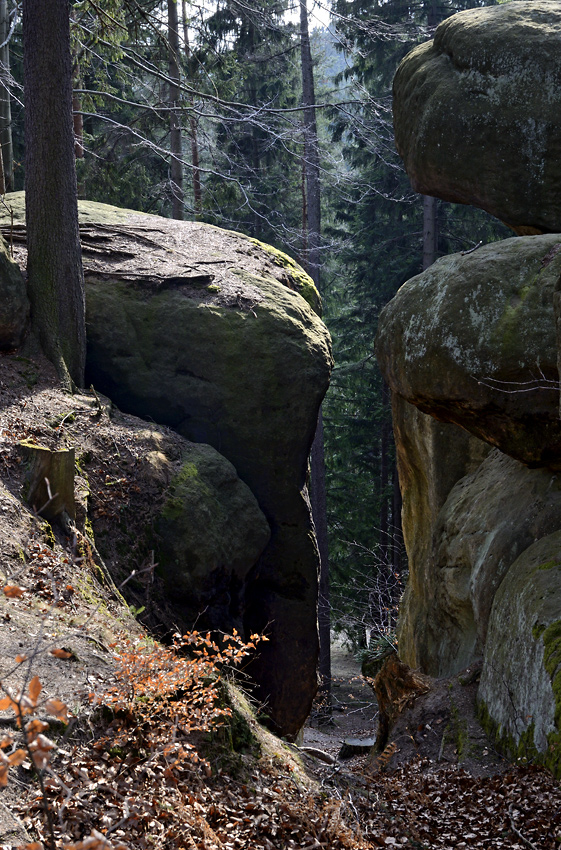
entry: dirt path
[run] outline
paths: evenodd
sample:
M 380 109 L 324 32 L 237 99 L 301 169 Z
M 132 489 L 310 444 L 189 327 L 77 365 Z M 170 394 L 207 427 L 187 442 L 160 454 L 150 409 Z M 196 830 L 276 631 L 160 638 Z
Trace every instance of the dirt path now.
M 305 728 L 303 745 L 318 748 L 336 757 L 344 740 L 350 738 L 370 738 L 375 736 L 377 724 L 377 706 L 373 691 L 362 677 L 359 663 L 342 640 L 335 638 L 331 648 L 332 672 L 332 701 L 333 711 L 332 720 L 328 723 L 323 722 L 317 713 L 312 714 Z

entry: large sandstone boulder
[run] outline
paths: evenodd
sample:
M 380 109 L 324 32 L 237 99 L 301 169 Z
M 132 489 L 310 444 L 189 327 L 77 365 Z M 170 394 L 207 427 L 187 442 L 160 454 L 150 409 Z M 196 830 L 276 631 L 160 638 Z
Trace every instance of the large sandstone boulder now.
M 27 296 L 25 283 L 19 266 L 11 258 L 3 240 L 0 236 L 0 349 L 13 349 L 18 347 L 22 341 L 26 329 L 29 316 L 29 302 Z
M 317 688 L 318 641 L 316 611 L 319 558 L 306 487 L 308 457 L 315 430 L 319 406 L 327 388 L 332 361 L 329 333 L 316 313 L 320 300 L 311 279 L 287 256 L 242 235 L 199 223 L 174 221 L 89 202 L 79 202 L 80 228 L 85 267 L 88 337 L 87 380 L 111 398 L 122 410 L 168 425 L 191 441 L 208 443 L 228 459 L 255 496 L 271 530 L 270 542 L 244 583 L 244 622 L 248 632 L 266 631 L 269 637 L 251 670 L 274 727 L 283 734 L 294 735 L 304 723 Z M 24 239 L 22 193 L 15 193 L 7 197 L 15 212 L 17 238 Z
M 169 482 L 165 492 L 165 501 L 156 514 L 153 524 L 155 555 L 170 605 L 179 612 L 183 622 L 191 624 L 196 622 L 199 629 L 218 629 L 231 634 L 233 629 L 243 631 L 245 580 L 270 540 L 270 528 L 251 491 L 238 477 L 231 463 L 208 445 L 188 443 L 183 449 L 179 468 L 163 452 L 155 451 L 148 454 L 152 475 Z
M 394 116 L 396 144 L 415 191 L 481 207 L 513 227 L 518 233 L 561 232 L 561 64 L 558 59 L 561 34 L 561 5 L 547 0 L 533 0 L 464 11 L 449 18 L 438 26 L 433 41 L 420 46 L 407 55 L 399 67 L 394 80 Z
M 561 458 L 561 423 L 559 419 L 557 353 L 552 297 L 561 271 L 561 237 L 551 235 L 514 238 L 487 245 L 468 255 L 447 255 L 421 274 L 404 284 L 381 314 L 376 348 L 382 372 L 393 391 L 435 418 L 461 425 L 476 436 L 530 466 L 559 465 Z
M 561 779 L 561 530 L 542 539 L 523 552 L 510 568 L 496 595 L 492 611 L 478 696 L 482 716 L 489 730 L 495 734 L 497 740 L 510 755 L 535 759 L 536 755 Z
M 433 538 L 439 513 L 450 492 L 458 480 L 477 469 L 490 450 L 488 446 L 457 426 L 439 422 L 406 402 L 395 394 L 392 399 L 393 419 L 399 477 L 403 500 L 402 518 L 404 538 L 409 564 L 409 580 L 401 603 L 398 627 L 399 657 L 413 668 L 422 668 L 430 672 L 434 637 L 429 627 L 438 590 L 438 578 L 433 567 Z
M 420 667 L 436 676 L 453 675 L 466 667 L 483 652 L 492 604 L 498 589 L 516 558 L 533 543 L 561 528 L 561 483 L 559 476 L 546 469 L 530 469 L 494 449 L 476 471 L 459 480 L 451 490 L 434 526 L 433 549 L 428 560 L 435 596 L 423 606 L 424 622 L 417 622 L 418 639 L 426 654 L 420 661 Z

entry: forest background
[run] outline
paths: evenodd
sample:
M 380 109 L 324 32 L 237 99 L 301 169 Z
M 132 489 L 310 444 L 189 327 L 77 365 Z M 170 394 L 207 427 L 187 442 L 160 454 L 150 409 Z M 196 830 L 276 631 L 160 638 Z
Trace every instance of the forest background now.
M 505 227 L 482 211 L 414 195 L 395 150 L 391 113 L 391 82 L 400 59 L 417 43 L 428 40 L 439 22 L 459 10 L 493 4 L 474 0 L 337 0 L 311 3 L 304 0 L 81 0 L 71 3 L 74 99 L 74 125 L 79 197 L 166 216 L 203 221 L 243 232 L 289 253 L 311 273 L 323 296 L 325 322 L 332 333 L 336 366 L 323 410 L 328 553 L 323 546 L 323 614 L 327 616 L 327 558 L 331 585 L 332 622 L 361 645 L 373 635 L 391 637 L 407 568 L 400 526 L 400 500 L 391 427 L 390 398 L 376 365 L 373 348 L 379 311 L 403 283 L 442 256 L 510 235 Z M 4 192 L 24 188 L 24 110 L 21 2 L 0 0 L 0 140 L 2 145 Z M 321 537 L 321 494 L 316 493 L 316 524 Z M 321 469 L 323 447 L 316 445 Z

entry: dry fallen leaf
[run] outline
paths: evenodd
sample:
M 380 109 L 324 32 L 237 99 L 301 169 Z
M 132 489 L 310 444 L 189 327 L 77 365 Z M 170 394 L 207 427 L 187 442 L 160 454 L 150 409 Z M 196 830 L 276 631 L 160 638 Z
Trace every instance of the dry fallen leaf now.
M 51 654 L 55 657 L 60 659 L 67 660 L 73 658 L 74 654 L 70 651 L 63 648 L 56 648 L 51 650 Z
M 25 589 L 18 586 L 8 585 L 3 588 L 4 595 L 8 598 L 19 598 L 24 595 Z

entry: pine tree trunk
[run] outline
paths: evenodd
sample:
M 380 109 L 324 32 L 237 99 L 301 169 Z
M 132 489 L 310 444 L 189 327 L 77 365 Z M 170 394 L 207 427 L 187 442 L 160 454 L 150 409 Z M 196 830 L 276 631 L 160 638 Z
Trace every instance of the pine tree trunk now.
M 309 35 L 307 5 L 306 0 L 300 0 L 300 19 L 302 82 L 302 99 L 304 110 L 304 168 L 306 179 L 307 235 L 308 248 L 306 258 L 306 268 L 319 290 L 320 268 L 321 202 L 319 149 L 315 105 L 315 91 L 312 59 Z
M 393 571 L 400 574 L 403 567 L 403 554 L 404 548 L 402 522 L 402 499 L 398 474 L 397 463 L 394 461 L 392 473 L 393 479 L 392 529 L 393 544 L 392 553 L 392 561 Z
M 431 266 L 435 261 L 437 257 L 438 234 L 437 229 L 437 198 L 429 196 L 423 196 L 423 253 L 422 268 L 424 270 Z
M 323 424 L 322 412 L 320 408 L 316 433 L 311 454 L 311 479 L 310 496 L 320 558 L 320 571 L 318 605 L 318 625 L 320 648 L 319 670 L 320 684 L 320 695 L 325 703 L 326 713 L 329 713 L 331 688 L 330 617 L 330 595 L 327 516 Z
M 390 535 L 389 531 L 388 489 L 390 465 L 389 456 L 391 425 L 390 414 L 389 391 L 388 386 L 383 382 L 382 389 L 382 416 L 380 446 L 380 483 L 379 546 L 380 561 L 385 568 L 389 561 L 389 553 Z
M 0 53 L 0 142 L 2 162 L 2 168 L 0 194 L 12 191 L 14 187 L 13 176 L 13 161 L 12 128 L 10 90 L 10 60 L 9 45 L 7 41 L 9 32 L 9 20 L 7 0 L 0 0 Z
M 305 231 L 307 242 L 306 267 L 319 291 L 320 285 L 321 191 L 320 186 L 320 165 L 315 106 L 315 91 L 312 59 L 309 35 L 307 1 L 300 0 L 300 19 L 302 86 L 302 98 L 304 110 L 304 169 L 306 189 L 305 194 Z M 320 689 L 326 708 L 330 711 L 331 677 L 329 569 L 326 504 L 325 461 L 322 414 L 320 409 L 317 428 L 311 454 L 312 481 L 311 494 L 312 509 L 320 556 L 320 570 L 318 616 L 320 647 Z
M 170 139 L 171 165 L 170 169 L 172 201 L 172 218 L 183 221 L 184 205 L 181 125 L 178 111 L 180 102 L 179 45 L 177 0 L 168 0 L 169 77 L 171 81 L 169 87 L 170 125 Z
M 189 122 L 191 141 L 192 175 L 194 207 L 195 215 L 200 215 L 202 208 L 202 194 L 200 174 L 197 123 L 193 112 L 191 111 Z M 188 20 L 186 12 L 186 0 L 182 0 L 182 16 L 184 36 L 184 50 L 188 64 L 190 61 L 190 53 L 188 27 Z M 189 105 L 192 110 L 193 104 L 193 99 L 189 98 Z M 192 75 L 190 81 L 192 84 Z
M 72 70 L 68 0 L 24 0 L 23 7 L 26 165 L 25 185 L 28 258 L 28 289 L 31 305 L 32 326 L 45 353 L 54 364 L 61 380 L 67 385 L 83 386 L 86 344 L 84 283 L 78 225 L 77 197 L 72 110 Z

